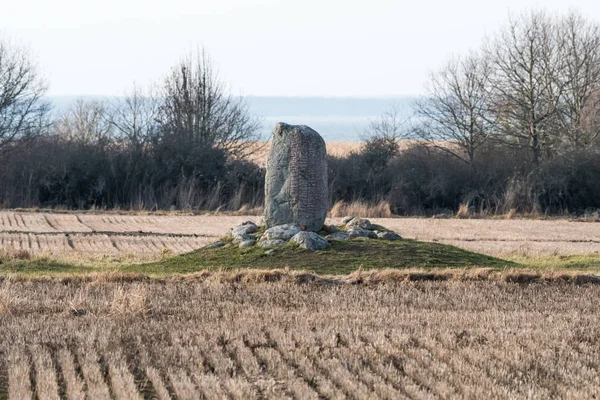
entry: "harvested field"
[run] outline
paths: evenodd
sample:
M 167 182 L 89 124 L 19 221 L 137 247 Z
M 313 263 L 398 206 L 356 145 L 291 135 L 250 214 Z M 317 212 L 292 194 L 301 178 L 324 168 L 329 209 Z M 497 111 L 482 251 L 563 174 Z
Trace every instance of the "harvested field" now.
M 332 399 L 527 398 L 592 398 L 600 396 L 600 354 L 597 350 L 600 318 L 597 300 L 600 295 L 599 285 L 545 284 L 522 284 L 497 282 L 414 282 L 410 284 L 346 285 L 318 283 L 300 284 L 285 279 L 271 283 L 242 283 L 193 280 L 139 281 L 99 277 L 95 280 L 0 280 L 0 398 L 68 398 L 133 399 L 137 398 L 182 399 L 214 398 Z
M 47 256 L 59 259 L 124 259 L 136 261 L 156 260 L 167 254 L 181 254 L 203 246 L 225 235 L 229 228 L 245 220 L 258 221 L 259 217 L 254 216 L 130 215 L 79 213 L 45 213 L 0 211 L 0 245 L 7 256 L 17 253 L 32 256 Z M 565 220 L 506 220 L 472 219 L 385 218 L 372 220 L 400 233 L 406 238 L 443 243 L 501 258 L 513 257 L 530 258 L 558 256 L 589 255 L 594 256 L 600 254 L 600 224 L 592 222 L 577 222 Z M 334 218 L 330 222 L 340 223 L 341 218 Z
M 375 222 L 401 233 L 404 237 L 425 241 L 434 241 L 455 246 L 493 256 L 502 257 L 513 257 L 532 258 L 556 256 L 589 255 L 600 255 L 600 223 L 571 221 L 565 219 L 543 220 L 449 219 L 417 218 L 395 218 L 393 219 L 371 219 Z
M 46 213 L 0 212 L 0 246 L 6 256 L 27 254 L 31 257 L 44 256 L 62 260 L 83 259 L 99 259 L 112 258 L 139 261 L 155 260 L 167 254 L 179 254 L 189 252 L 214 241 L 225 234 L 228 228 L 245 221 L 248 217 L 227 216 L 145 215 L 92 214 L 78 213 Z

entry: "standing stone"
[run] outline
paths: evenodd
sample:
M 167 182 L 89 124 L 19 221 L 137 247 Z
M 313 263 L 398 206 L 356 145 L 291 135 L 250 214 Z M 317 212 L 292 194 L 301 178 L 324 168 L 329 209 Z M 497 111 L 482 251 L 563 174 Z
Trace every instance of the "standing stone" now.
M 271 227 L 284 224 L 293 224 L 301 227 L 305 230 L 319 232 L 323 226 L 328 209 L 328 189 L 326 149 L 324 140 L 317 132 L 305 125 L 290 125 L 283 123 L 278 123 L 274 131 L 272 145 L 267 162 L 265 189 L 265 220 L 267 227 Z

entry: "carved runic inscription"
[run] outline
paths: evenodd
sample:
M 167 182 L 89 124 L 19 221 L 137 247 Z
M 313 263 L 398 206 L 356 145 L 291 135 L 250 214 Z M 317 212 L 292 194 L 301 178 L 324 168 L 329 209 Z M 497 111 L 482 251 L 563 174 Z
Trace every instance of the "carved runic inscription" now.
M 278 124 L 275 130 L 273 143 L 267 164 L 267 173 L 265 187 L 265 218 L 268 226 L 272 226 L 287 223 L 292 223 L 305 226 L 309 230 L 317 231 L 322 228 L 328 208 L 327 177 L 327 168 L 325 143 L 318 133 L 306 126 L 293 126 L 285 124 Z
M 290 161 L 289 165 L 290 175 L 290 197 L 296 201 L 292 205 L 293 210 L 299 219 L 314 218 L 317 216 L 319 204 L 321 204 L 322 192 L 319 192 L 316 183 L 319 179 L 316 168 L 310 168 L 318 157 L 315 153 L 315 149 L 309 145 L 308 141 L 302 141 L 300 136 L 292 136 L 290 143 Z

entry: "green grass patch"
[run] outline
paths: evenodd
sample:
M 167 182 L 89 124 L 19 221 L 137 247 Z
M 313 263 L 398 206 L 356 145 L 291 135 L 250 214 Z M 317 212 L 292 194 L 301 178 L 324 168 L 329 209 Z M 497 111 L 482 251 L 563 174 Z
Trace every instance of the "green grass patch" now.
M 559 256 L 543 258 L 527 259 L 515 259 L 514 261 L 525 266 L 536 269 L 547 270 L 563 270 L 570 271 L 595 272 L 600 271 L 600 255 L 575 255 L 571 256 Z
M 138 264 L 124 262 L 107 264 L 93 263 L 89 264 L 63 262 L 45 258 L 26 260 L 14 259 L 0 260 L 0 276 L 14 275 L 35 277 L 50 276 L 78 276 L 101 272 L 113 272 L 162 277 L 179 274 L 189 274 L 201 271 L 230 271 L 248 269 L 285 269 L 306 271 L 322 275 L 347 275 L 357 270 L 392 269 L 491 268 L 499 270 L 510 269 L 525 269 L 538 272 L 553 271 L 596 273 L 600 272 L 600 255 L 576 256 L 560 256 L 534 259 L 516 258 L 505 260 L 461 249 L 453 246 L 412 240 L 386 241 L 373 239 L 373 240 L 355 240 L 344 242 L 333 242 L 331 248 L 313 253 L 307 252 L 294 245 L 290 244 L 277 248 L 275 253 L 271 255 L 264 254 L 266 249 L 255 247 L 243 249 L 233 246 L 214 249 L 203 248 L 187 254 L 172 257 L 152 263 Z
M 410 240 L 393 241 L 373 240 L 364 241 L 354 240 L 345 242 L 333 242 L 329 249 L 311 253 L 289 244 L 276 249 L 274 254 L 266 255 L 264 249 L 256 247 L 241 249 L 235 246 L 230 246 L 214 249 L 203 248 L 188 254 L 178 256 L 154 263 L 124 266 L 118 271 L 155 275 L 184 274 L 207 270 L 266 269 L 275 269 L 288 268 L 292 270 L 302 270 L 324 275 L 337 275 L 348 274 L 359 269 L 440 268 L 489 267 L 495 268 L 518 267 L 516 263 L 472 252 L 448 245 Z
M 92 267 L 67 263 L 45 258 L 36 258 L 31 260 L 0 260 L 0 275 L 6 275 L 10 274 L 39 276 L 57 274 L 82 274 L 101 271 L 100 269 Z

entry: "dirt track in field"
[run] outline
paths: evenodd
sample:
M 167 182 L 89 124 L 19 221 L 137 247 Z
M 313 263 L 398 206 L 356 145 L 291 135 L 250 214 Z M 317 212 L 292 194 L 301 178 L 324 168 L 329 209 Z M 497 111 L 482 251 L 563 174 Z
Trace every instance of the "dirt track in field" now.
M 22 212 L 2 211 L 0 215 L 0 246 L 5 253 L 25 251 L 34 256 L 48 256 L 61 259 L 76 257 L 91 258 L 123 258 L 145 260 L 156 259 L 165 254 L 179 254 L 191 251 L 212 242 L 225 235 L 230 228 L 246 220 L 258 222 L 259 216 L 229 216 L 137 215 Z M 563 220 L 472 220 L 405 218 L 375 219 L 371 221 L 395 230 L 404 237 L 428 241 L 436 241 L 495 256 L 541 257 L 563 255 L 588 255 L 600 253 L 600 224 L 591 222 L 574 222 Z M 341 219 L 335 218 L 329 222 L 339 223 Z

